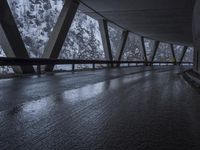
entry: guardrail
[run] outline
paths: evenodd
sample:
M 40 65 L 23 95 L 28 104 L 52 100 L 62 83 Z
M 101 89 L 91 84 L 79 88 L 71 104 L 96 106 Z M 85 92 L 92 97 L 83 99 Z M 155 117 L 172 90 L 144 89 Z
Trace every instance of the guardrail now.
M 16 58 L 0 57 L 0 66 L 28 66 L 32 65 L 33 66 L 37 66 L 37 72 L 40 73 L 41 73 L 41 66 L 44 65 L 67 65 L 71 64 L 72 66 L 72 71 L 76 70 L 75 69 L 75 65 L 80 64 L 90 64 L 94 67 L 92 68 L 95 69 L 95 65 L 98 64 L 105 64 L 112 67 L 117 66 L 115 67 L 120 67 L 120 65 L 125 64 L 127 64 L 127 66 L 130 66 L 131 64 L 135 64 L 136 66 L 140 64 L 140 65 L 149 66 L 157 64 L 158 65 L 170 65 L 168 64 L 175 65 L 179 65 L 183 64 L 192 65 L 192 62 L 166 62 L 156 61 L 152 62 L 138 61 L 114 61 L 96 60 L 78 60 L 60 59 L 54 59 L 36 58 L 31 58 L 27 59 L 21 58 Z

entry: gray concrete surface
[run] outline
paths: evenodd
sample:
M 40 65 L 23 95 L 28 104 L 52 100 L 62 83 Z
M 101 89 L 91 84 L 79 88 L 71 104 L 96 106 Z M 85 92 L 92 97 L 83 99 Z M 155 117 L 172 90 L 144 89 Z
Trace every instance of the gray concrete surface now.
M 153 68 L 147 67 L 145 68 L 128 68 L 105 70 L 71 73 L 61 73 L 53 75 L 44 75 L 40 77 L 35 76 L 30 77 L 0 80 L 0 150 L 7 150 L 47 149 L 84 150 L 101 150 L 99 149 L 114 150 L 166 150 L 200 150 L 200 145 L 199 141 L 200 137 L 200 93 L 192 88 L 187 82 L 185 82 L 179 73 L 179 68 L 169 67 L 160 68 L 156 67 Z
M 156 40 L 175 43 L 180 44 L 192 45 L 192 21 L 193 9 L 195 0 L 80 0 L 103 15 L 110 20 L 127 29 L 128 30 L 146 37 L 152 38 Z M 90 10 L 83 6 L 80 6 L 80 9 L 84 12 L 99 19 L 100 17 L 96 15 Z

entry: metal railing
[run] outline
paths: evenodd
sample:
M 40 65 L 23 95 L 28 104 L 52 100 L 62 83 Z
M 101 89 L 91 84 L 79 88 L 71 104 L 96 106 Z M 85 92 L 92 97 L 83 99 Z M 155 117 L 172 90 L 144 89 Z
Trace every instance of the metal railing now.
M 72 71 L 76 70 L 75 69 L 75 65 L 86 64 L 91 64 L 93 69 L 95 69 L 95 65 L 102 64 L 112 67 L 119 67 L 123 64 L 124 65 L 131 66 L 131 64 L 134 64 L 135 66 L 139 65 L 150 66 L 157 64 L 155 65 L 179 65 L 183 64 L 187 65 L 191 65 L 194 63 L 190 62 L 166 62 L 156 61 L 152 62 L 140 61 L 115 61 L 97 60 L 79 60 L 61 59 L 54 59 L 36 58 L 31 58 L 27 59 L 21 58 L 16 58 L 0 57 L 0 66 L 37 66 L 37 72 L 40 73 L 41 73 L 41 66 L 44 65 L 72 65 Z

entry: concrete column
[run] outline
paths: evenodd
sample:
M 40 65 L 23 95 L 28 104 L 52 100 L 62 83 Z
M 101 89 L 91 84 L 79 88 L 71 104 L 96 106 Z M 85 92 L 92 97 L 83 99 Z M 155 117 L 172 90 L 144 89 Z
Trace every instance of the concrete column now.
M 144 37 L 140 37 L 141 48 L 142 48 L 144 56 L 144 61 L 147 62 L 148 61 L 146 51 L 144 39 Z
M 121 61 L 121 58 L 123 54 L 124 50 L 127 40 L 129 32 L 130 31 L 123 31 L 122 34 L 121 40 L 118 48 L 116 56 L 115 55 L 115 60 L 120 61 Z
M 180 60 L 180 65 L 182 63 L 186 53 L 188 49 L 187 45 L 186 47 L 185 45 L 183 48 L 182 54 Z
M 158 49 L 160 42 L 159 41 L 155 41 L 153 49 L 153 53 L 151 61 L 152 64 L 153 62 Z
M 7 0 L 1 0 L 0 3 L 0 43 L 7 57 L 27 58 L 29 58 L 29 56 L 22 39 L 16 24 L 9 6 L 7 2 Z M 18 67 L 13 67 L 13 69 L 15 72 L 16 73 L 34 73 L 34 69 L 33 66 L 22 66 Z
M 193 37 L 194 53 L 194 59 L 193 61 L 194 65 L 193 69 L 195 69 L 193 70 L 200 73 L 200 0 L 196 0 L 196 1 L 193 14 Z
M 102 41 L 105 54 L 106 60 L 112 61 L 113 59 L 111 48 L 110 40 L 109 37 L 108 28 L 107 21 L 103 19 L 101 20 L 99 20 L 100 34 L 101 32 Z
M 42 57 L 44 58 L 57 59 L 59 55 L 65 40 L 72 23 L 75 15 L 78 8 L 79 4 L 78 0 L 65 0 L 65 2 L 60 14 L 58 18 L 58 20 L 52 32 L 49 40 L 46 46 Z M 48 65 L 45 70 L 50 72 L 53 71 L 54 66 L 50 65 Z
M 177 61 L 174 49 L 173 44 L 170 44 L 171 49 L 173 58 L 174 65 L 176 65 Z

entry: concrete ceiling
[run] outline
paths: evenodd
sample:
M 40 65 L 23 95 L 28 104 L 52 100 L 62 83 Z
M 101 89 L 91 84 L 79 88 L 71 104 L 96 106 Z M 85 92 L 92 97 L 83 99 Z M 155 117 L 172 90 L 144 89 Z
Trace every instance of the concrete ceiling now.
M 104 16 L 108 19 L 121 26 L 137 34 L 150 38 L 161 41 L 178 44 L 187 45 L 192 45 L 192 17 L 193 7 L 196 0 L 82 0 L 82 2 L 86 4 Z M 91 10 L 82 5 L 79 7 L 82 11 L 96 18 L 96 19 L 100 19 L 101 17 L 97 15 Z

